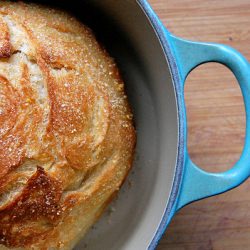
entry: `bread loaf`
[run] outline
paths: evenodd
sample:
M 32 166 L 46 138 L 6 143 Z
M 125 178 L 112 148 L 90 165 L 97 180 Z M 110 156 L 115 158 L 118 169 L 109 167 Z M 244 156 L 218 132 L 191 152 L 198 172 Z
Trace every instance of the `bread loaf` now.
M 89 28 L 64 12 L 39 5 L 1 1 L 0 6 L 0 249 L 71 249 L 98 218 L 114 194 L 118 191 L 132 164 L 135 141 L 135 132 L 132 122 L 132 116 L 124 90 L 124 85 L 114 61 L 97 42 Z

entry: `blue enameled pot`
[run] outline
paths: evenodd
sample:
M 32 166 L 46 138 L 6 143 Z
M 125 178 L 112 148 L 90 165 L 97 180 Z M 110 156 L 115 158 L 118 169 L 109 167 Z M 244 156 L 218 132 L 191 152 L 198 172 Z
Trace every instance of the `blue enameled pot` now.
M 191 202 L 227 191 L 237 186 L 247 179 L 250 173 L 250 69 L 249 64 L 242 55 L 230 47 L 218 44 L 187 41 L 176 37 L 167 31 L 146 0 L 91 0 L 73 1 L 55 1 L 55 3 L 71 10 L 90 26 L 118 64 L 125 82 L 127 91 L 134 114 L 138 140 L 137 144 L 135 161 L 132 173 L 129 177 L 131 185 L 127 183 L 112 206 L 116 211 L 105 216 L 98 224 L 77 247 L 77 249 L 94 249 L 115 250 L 119 249 L 134 250 L 155 249 L 159 240 L 167 227 L 171 219 L 179 209 Z M 244 149 L 238 162 L 230 170 L 220 173 L 211 173 L 202 170 L 191 161 L 187 149 L 187 125 L 184 98 L 184 85 L 186 77 L 196 66 L 208 62 L 218 62 L 228 67 L 235 75 L 241 88 L 244 99 L 246 112 L 246 137 Z

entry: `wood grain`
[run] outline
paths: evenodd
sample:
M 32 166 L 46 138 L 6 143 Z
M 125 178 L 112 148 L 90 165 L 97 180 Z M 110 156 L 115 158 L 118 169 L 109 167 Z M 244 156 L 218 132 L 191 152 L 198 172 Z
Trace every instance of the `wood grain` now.
M 245 133 L 245 113 L 241 93 L 234 77 L 230 71 L 223 66 L 216 64 L 206 64 L 193 71 L 187 81 L 185 92 L 189 127 L 188 140 L 188 148 L 193 161 L 207 170 L 214 171 L 222 171 L 231 167 L 238 159 L 242 150 Z M 194 203 L 186 207 L 175 216 L 159 245 L 158 250 L 212 250 L 236 249 L 241 250 L 250 249 L 250 179 L 240 187 L 222 195 Z M 234 47 L 246 56 L 250 61 L 250 0 L 177 0 L 148 0 L 168 29 L 176 35 L 192 40 L 224 43 Z

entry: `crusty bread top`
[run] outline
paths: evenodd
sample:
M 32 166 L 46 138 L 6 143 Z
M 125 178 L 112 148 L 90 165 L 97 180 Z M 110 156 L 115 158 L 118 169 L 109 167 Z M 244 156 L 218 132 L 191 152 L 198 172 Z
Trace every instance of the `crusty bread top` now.
M 132 117 L 124 91 L 124 86 L 114 62 L 98 44 L 90 30 L 75 19 L 64 12 L 32 4 L 17 3 L 1 1 L 0 6 L 0 244 L 0 248 L 37 249 L 71 249 L 86 231 L 95 221 L 111 197 L 119 188 L 131 167 L 135 142 L 135 133 L 132 123 Z

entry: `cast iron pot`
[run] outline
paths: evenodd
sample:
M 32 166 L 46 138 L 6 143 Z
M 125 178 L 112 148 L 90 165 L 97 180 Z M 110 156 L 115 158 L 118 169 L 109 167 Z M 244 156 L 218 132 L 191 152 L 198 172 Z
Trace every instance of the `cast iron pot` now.
M 227 191 L 242 183 L 250 175 L 250 70 L 249 63 L 236 51 L 226 46 L 217 44 L 192 42 L 175 37 L 167 31 L 149 5 L 146 0 L 73 0 L 71 1 L 54 1 L 54 4 L 71 11 L 92 28 L 98 38 L 117 62 L 125 82 L 128 95 L 134 114 L 137 133 L 137 143 L 135 161 L 132 172 L 128 178 L 129 180 L 118 195 L 118 199 L 111 205 L 114 212 L 106 214 L 101 220 L 78 245 L 75 249 L 108 250 L 137 250 L 154 249 L 175 213 L 185 205 L 191 202 Z M 244 149 L 238 162 L 228 171 L 221 173 L 210 173 L 202 170 L 191 161 L 187 149 L 187 125 L 184 100 L 184 86 L 185 80 L 190 71 L 199 65 L 207 62 L 219 62 L 228 67 L 235 75 L 241 88 L 244 99 L 246 112 L 246 139 Z

